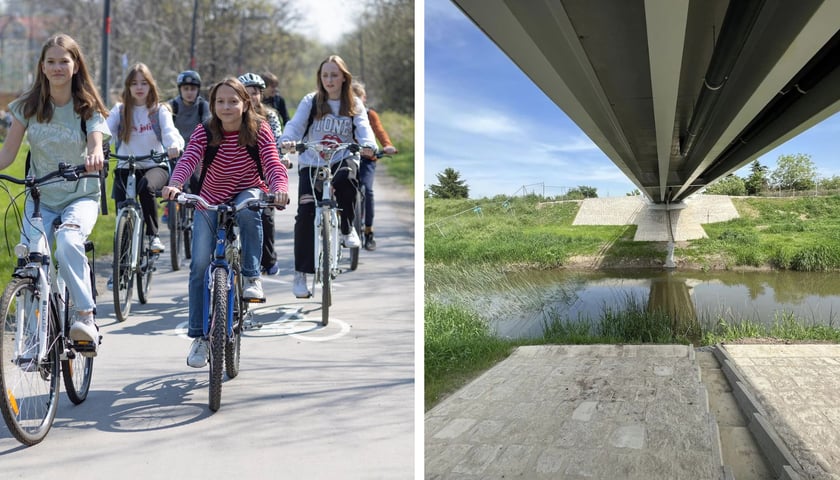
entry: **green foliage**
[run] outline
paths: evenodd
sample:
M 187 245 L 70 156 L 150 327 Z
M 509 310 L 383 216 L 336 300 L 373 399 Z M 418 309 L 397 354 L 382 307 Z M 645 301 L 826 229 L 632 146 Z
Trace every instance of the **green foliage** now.
M 392 176 L 402 185 L 410 190 L 413 198 L 415 156 L 414 117 L 412 116 L 389 111 L 379 112 L 382 123 L 388 132 L 392 142 L 399 152 L 390 158 L 384 158 L 379 161 L 385 168 L 387 173 Z
M 575 199 L 596 198 L 598 197 L 597 188 L 589 186 L 579 186 L 579 187 L 571 189 L 565 196 L 566 199 Z
M 769 184 L 767 177 L 768 168 L 760 164 L 758 160 L 757 160 L 752 163 L 750 168 L 751 172 L 750 176 L 744 181 L 747 195 L 757 195 L 768 188 Z
M 772 173 L 770 178 L 774 188 L 778 188 L 784 190 L 809 190 L 814 188 L 817 180 L 817 173 L 815 165 L 808 154 L 781 155 L 777 161 L 777 167 Z
M 741 196 L 746 195 L 747 190 L 743 179 L 733 174 L 731 174 L 709 185 L 706 190 L 709 194 L 737 196 Z
M 438 183 L 430 186 L 429 188 L 433 197 L 444 199 L 456 199 L 469 197 L 469 189 L 464 180 L 460 178 L 460 173 L 452 168 L 446 168 L 443 172 L 436 174 Z

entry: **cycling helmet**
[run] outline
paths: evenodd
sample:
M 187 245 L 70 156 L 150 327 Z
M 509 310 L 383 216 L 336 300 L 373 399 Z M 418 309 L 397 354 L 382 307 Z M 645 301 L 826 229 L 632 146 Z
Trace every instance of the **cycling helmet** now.
M 198 73 L 191 70 L 187 70 L 179 74 L 177 78 L 177 85 L 179 88 L 183 85 L 194 85 L 200 87 L 201 85 L 201 79 Z
M 266 88 L 265 82 L 260 75 L 253 73 L 249 72 L 238 77 L 238 80 L 246 87 L 253 86 L 257 87 L 262 90 Z

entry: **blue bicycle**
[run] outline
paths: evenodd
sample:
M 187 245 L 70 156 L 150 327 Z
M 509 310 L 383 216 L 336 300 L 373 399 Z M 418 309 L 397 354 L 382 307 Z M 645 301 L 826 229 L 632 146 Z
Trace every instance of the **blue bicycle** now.
M 205 276 L 203 306 L 203 333 L 210 346 L 209 409 L 216 412 L 220 407 L 223 369 L 229 378 L 235 378 L 239 372 L 241 349 L 241 334 L 248 312 L 248 303 L 258 303 L 265 300 L 244 300 L 242 296 L 244 279 L 241 273 L 241 244 L 238 227 L 235 221 L 236 213 L 246 208 L 257 210 L 274 206 L 274 195 L 267 195 L 262 199 L 247 199 L 235 204 L 231 202 L 217 205 L 210 204 L 198 195 L 181 192 L 177 196 L 174 201 L 191 209 L 198 205 L 204 208 L 200 213 L 206 215 L 209 210 L 215 212 L 217 219 L 215 250 Z M 197 214 L 195 221 L 201 218 Z

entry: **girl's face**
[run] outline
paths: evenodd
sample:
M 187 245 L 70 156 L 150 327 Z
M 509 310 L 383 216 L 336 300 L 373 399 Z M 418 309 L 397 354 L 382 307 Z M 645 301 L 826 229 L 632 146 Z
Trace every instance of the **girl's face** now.
M 135 105 L 142 106 L 140 105 L 145 105 L 148 94 L 150 90 L 150 86 L 144 75 L 137 73 L 133 78 L 129 86 L 130 93 Z
M 336 100 L 341 98 L 342 85 L 345 81 L 345 77 L 335 62 L 328 62 L 321 67 L 320 80 L 328 95 L 329 99 Z
M 231 87 L 227 85 L 221 85 L 216 89 L 215 102 L 215 114 L 221 120 L 223 125 L 230 125 L 240 121 L 247 107 L 235 90 Z
M 46 50 L 42 66 L 42 71 L 46 77 L 50 85 L 51 89 L 59 87 L 71 85 L 73 75 L 78 72 L 78 66 L 71 56 L 69 52 L 60 46 L 52 46 Z
M 253 86 L 249 86 L 245 88 L 251 99 L 252 105 L 258 105 L 261 101 L 262 95 L 262 91 L 258 88 Z

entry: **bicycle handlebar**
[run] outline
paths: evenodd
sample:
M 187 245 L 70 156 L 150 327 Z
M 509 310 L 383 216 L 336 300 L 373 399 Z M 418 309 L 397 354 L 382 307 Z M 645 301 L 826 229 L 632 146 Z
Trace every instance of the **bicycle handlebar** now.
M 169 160 L 168 154 L 165 152 L 159 152 L 151 151 L 150 154 L 137 156 L 138 155 L 123 155 L 111 154 L 109 158 L 120 160 L 125 160 L 137 162 L 150 159 L 158 163 L 162 163 Z
M 230 202 L 216 205 L 211 204 L 199 195 L 180 192 L 175 196 L 174 201 L 180 204 L 191 206 L 199 205 L 204 208 L 211 211 L 216 211 L 223 207 L 232 207 L 234 211 L 239 211 L 247 208 L 254 209 L 273 207 L 280 209 L 285 209 L 285 206 L 280 206 L 275 204 L 276 198 L 275 194 L 262 194 L 260 199 L 249 198 L 234 204 Z
M 329 140 L 321 140 L 317 141 L 296 143 L 295 147 L 296 153 L 302 153 L 311 148 L 317 152 L 328 151 L 337 151 L 341 149 L 346 149 L 352 153 L 358 153 L 362 148 L 359 144 L 353 143 L 342 143 Z
M 95 176 L 92 174 L 86 175 L 82 175 L 86 170 L 86 165 L 73 165 L 62 162 L 58 166 L 57 170 L 49 173 L 39 178 L 32 176 L 28 176 L 23 179 L 14 177 L 4 174 L 0 174 L 0 180 L 5 180 L 20 185 L 32 186 L 41 184 L 49 180 L 60 177 L 67 181 L 76 181 L 82 178 Z

